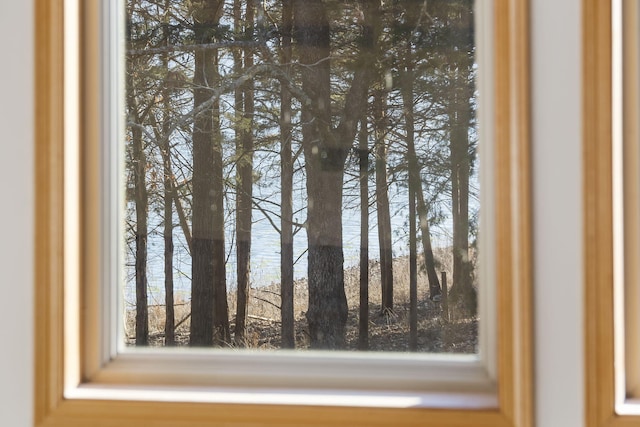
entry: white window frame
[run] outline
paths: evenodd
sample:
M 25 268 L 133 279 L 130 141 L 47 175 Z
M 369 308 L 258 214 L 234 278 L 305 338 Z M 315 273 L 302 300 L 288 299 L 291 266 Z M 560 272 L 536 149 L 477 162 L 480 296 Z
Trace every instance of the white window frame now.
M 110 132 L 118 133 L 117 115 L 102 106 L 101 99 L 118 98 L 113 85 L 100 83 L 102 42 L 99 32 L 103 12 L 101 1 L 38 0 L 36 17 L 38 62 L 38 140 L 37 298 L 37 368 L 36 425 L 70 425 L 79 420 L 99 418 L 104 425 L 117 425 L 143 417 L 167 425 L 194 425 L 203 420 L 243 423 L 252 420 L 267 425 L 340 422 L 346 425 L 380 423 L 390 420 L 425 425 L 455 425 L 530 426 L 532 421 L 531 346 L 531 284 L 530 249 L 527 8 L 523 1 L 495 0 L 494 25 L 483 29 L 494 41 L 494 59 L 487 68 L 494 76 L 486 88 L 495 94 L 494 103 L 482 111 L 494 109 L 495 156 L 491 156 L 495 170 L 495 192 L 489 195 L 495 204 L 495 273 L 484 276 L 495 280 L 496 321 L 483 312 L 482 321 L 496 332 L 495 357 L 491 355 L 492 342 L 483 343 L 492 363 L 483 363 L 473 356 L 458 357 L 360 354 L 349 356 L 312 352 L 303 355 L 290 353 L 262 354 L 197 350 L 151 353 L 145 350 L 117 352 L 116 334 L 103 334 L 103 324 L 112 324 L 108 309 L 102 309 L 104 300 L 116 305 L 115 296 L 99 286 L 109 272 L 102 267 L 105 258 L 115 253 L 113 241 L 101 246 L 105 233 L 101 194 L 113 197 L 113 190 L 103 191 L 102 158 L 118 156 L 112 151 L 106 153 L 98 141 Z M 111 227 L 117 227 L 118 216 L 110 215 Z M 181 408 L 193 410 L 177 418 Z M 389 360 L 396 369 L 387 374 Z M 480 307 L 492 305 L 484 300 Z

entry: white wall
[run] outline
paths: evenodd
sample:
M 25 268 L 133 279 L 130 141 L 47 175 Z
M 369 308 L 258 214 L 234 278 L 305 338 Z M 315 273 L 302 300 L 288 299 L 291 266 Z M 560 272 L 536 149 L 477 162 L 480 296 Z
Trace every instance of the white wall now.
M 579 427 L 583 425 L 583 350 L 581 217 L 580 80 L 580 0 L 532 0 L 532 19 L 534 208 L 536 336 L 536 386 L 538 427 Z M 33 242 L 33 116 L 32 1 L 0 0 L 0 40 L 4 40 L 3 64 L 0 68 L 0 180 L 2 191 L 0 254 L 1 292 L 6 296 L 0 309 L 2 321 L 0 328 L 0 426 L 27 427 L 32 426 L 33 362 Z
M 581 9 L 579 0 L 531 0 L 533 37 L 532 50 L 533 109 L 532 113 L 534 193 L 533 201 L 534 219 L 534 242 L 536 339 L 537 423 L 538 427 L 578 427 L 584 425 L 584 401 L 583 320 L 582 264 L 581 127 Z
M 3 298 L 0 307 L 0 400 L 0 427 L 26 427 L 32 425 L 33 365 L 33 236 L 33 110 L 33 6 L 30 0 L 15 1 L 0 0 L 0 38 L 3 42 L 3 59 L 0 68 L 0 152 L 0 223 L 2 227 L 0 234 L 0 291 Z

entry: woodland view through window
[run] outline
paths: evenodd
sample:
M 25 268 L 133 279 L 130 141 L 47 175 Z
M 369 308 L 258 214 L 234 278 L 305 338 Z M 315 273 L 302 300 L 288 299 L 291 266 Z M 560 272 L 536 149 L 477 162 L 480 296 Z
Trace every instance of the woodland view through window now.
M 364 0 L 354 1 L 318 0 L 126 0 L 123 78 L 126 127 L 124 142 L 124 284 L 122 292 L 126 344 L 140 346 L 169 346 L 180 345 L 261 348 L 295 348 L 474 353 L 478 351 L 478 237 L 480 209 L 474 9 L 473 0 Z

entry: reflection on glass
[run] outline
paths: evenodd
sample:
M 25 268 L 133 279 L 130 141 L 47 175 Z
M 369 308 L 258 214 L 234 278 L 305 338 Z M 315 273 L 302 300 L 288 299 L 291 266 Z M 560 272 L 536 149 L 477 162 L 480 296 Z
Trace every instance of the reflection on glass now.
M 472 0 L 383 1 L 286 0 L 278 1 L 166 0 L 126 0 L 126 138 L 126 255 L 124 295 L 128 345 L 181 345 L 260 348 L 305 348 L 468 353 L 477 351 L 477 264 L 478 196 L 474 24 Z

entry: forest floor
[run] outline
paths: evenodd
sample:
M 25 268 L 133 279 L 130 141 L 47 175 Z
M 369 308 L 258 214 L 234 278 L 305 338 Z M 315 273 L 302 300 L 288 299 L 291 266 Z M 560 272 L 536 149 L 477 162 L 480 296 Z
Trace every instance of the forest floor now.
M 427 300 L 418 304 L 418 351 L 436 353 L 476 353 L 478 344 L 477 333 L 478 322 L 476 318 L 455 320 L 446 322 L 440 315 L 440 309 L 437 304 Z M 408 321 L 409 305 L 404 304 L 395 304 L 394 312 L 389 314 L 382 314 L 379 305 L 370 306 L 369 327 L 369 351 L 386 351 L 409 352 L 409 325 Z M 250 347 L 267 348 L 280 348 L 280 323 L 266 320 L 255 320 L 248 326 L 247 339 Z M 356 306 L 349 311 L 346 336 L 347 340 L 347 350 L 358 350 L 359 310 Z M 296 349 L 306 349 L 309 345 L 308 334 L 305 319 L 296 319 Z
M 369 351 L 409 352 L 409 311 L 408 262 L 405 256 L 394 260 L 394 311 L 382 314 L 381 308 L 379 263 L 371 262 L 369 268 L 370 287 L 369 292 Z M 456 316 L 455 306 L 450 309 L 450 319 L 444 319 L 442 302 L 433 302 L 428 297 L 428 283 L 424 272 L 420 272 L 418 279 L 418 352 L 443 353 L 475 353 L 478 349 L 478 317 L 467 318 Z M 245 337 L 242 343 L 245 348 L 280 349 L 280 338 L 279 283 L 266 286 L 252 288 Z M 349 309 L 346 334 L 348 350 L 356 350 L 358 345 L 359 315 L 359 272 L 357 268 L 348 268 L 345 272 L 345 288 Z M 305 349 L 309 347 L 309 338 L 305 316 L 308 297 L 306 279 L 295 281 L 294 301 L 296 349 Z M 149 306 L 150 332 L 150 346 L 164 346 L 164 337 L 165 310 L 163 305 Z M 175 304 L 176 334 L 177 345 L 188 345 L 190 304 L 187 300 Z M 135 310 L 128 310 L 126 322 L 127 343 L 135 346 Z M 228 300 L 230 313 L 230 328 L 232 336 L 234 332 L 235 292 L 230 292 Z

